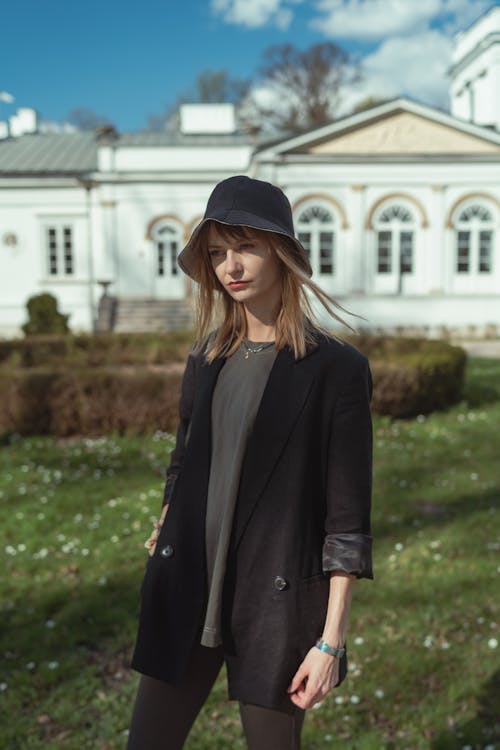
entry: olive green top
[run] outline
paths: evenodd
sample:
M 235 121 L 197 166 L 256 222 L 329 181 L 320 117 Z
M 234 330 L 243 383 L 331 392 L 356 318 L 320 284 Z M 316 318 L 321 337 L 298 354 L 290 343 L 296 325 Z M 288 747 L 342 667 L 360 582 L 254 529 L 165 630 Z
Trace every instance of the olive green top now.
M 248 352 L 244 344 L 226 361 L 219 373 L 213 394 L 211 415 L 212 421 L 212 450 L 208 488 L 206 522 L 206 542 L 208 585 L 208 601 L 201 641 L 203 646 L 215 647 L 221 644 L 221 600 L 227 553 L 230 538 L 243 458 L 247 441 L 277 352 L 271 342 L 256 342 L 245 339 L 245 343 L 254 350 L 266 343 L 265 348 L 255 353 Z

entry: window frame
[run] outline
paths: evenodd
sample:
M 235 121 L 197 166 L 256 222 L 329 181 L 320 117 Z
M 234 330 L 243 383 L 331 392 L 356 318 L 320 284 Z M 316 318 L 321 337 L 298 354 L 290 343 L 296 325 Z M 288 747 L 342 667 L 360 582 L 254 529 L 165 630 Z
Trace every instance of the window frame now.
M 453 272 L 455 277 L 468 278 L 493 278 L 495 271 L 495 243 L 497 236 L 497 229 L 494 210 L 485 199 L 477 200 L 471 199 L 461 203 L 455 210 L 452 223 L 454 240 L 453 244 L 454 252 Z M 483 263 L 481 241 L 483 235 L 489 235 L 488 252 L 488 270 L 480 268 Z M 467 256 L 461 254 L 461 241 L 467 236 Z M 461 255 L 467 259 L 467 264 L 464 260 L 460 261 Z
M 77 279 L 76 246 L 76 225 L 72 216 L 67 219 L 61 217 L 53 220 L 49 219 L 42 220 L 41 224 L 44 260 L 45 277 L 50 280 L 67 279 Z M 70 236 L 69 247 L 65 237 Z M 52 235 L 54 239 L 50 240 Z
M 314 276 L 323 280 L 329 278 L 336 279 L 338 275 L 338 239 L 340 223 L 336 209 L 326 201 L 312 199 L 303 203 L 295 210 L 294 223 L 297 237 L 307 252 Z M 330 236 L 327 255 L 324 254 L 325 247 L 323 243 L 326 235 Z M 316 213 L 307 221 L 303 220 L 305 215 Z

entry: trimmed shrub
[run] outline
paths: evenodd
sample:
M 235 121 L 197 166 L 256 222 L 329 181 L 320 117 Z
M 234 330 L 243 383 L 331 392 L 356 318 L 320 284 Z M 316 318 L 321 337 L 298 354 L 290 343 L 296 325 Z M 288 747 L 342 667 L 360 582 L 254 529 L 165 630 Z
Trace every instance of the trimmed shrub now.
M 0 353 L 5 358 L 0 368 L 0 431 L 25 434 L 98 435 L 115 431 L 120 434 L 145 434 L 159 429 L 174 433 L 178 422 L 178 404 L 183 365 L 192 342 L 192 331 L 174 334 L 115 334 L 92 336 L 49 336 L 18 341 L 15 347 L 8 347 L 12 342 L 1 342 Z M 394 417 L 409 417 L 448 407 L 461 400 L 466 360 L 465 350 L 441 341 L 397 337 L 359 336 L 346 339 L 369 357 L 374 383 L 372 407 L 374 413 Z M 180 363 L 177 371 L 154 371 L 147 365 Z M 135 363 L 135 368 L 125 367 L 125 363 Z
M 66 335 L 43 335 L 16 339 L 0 340 L 0 367 L 41 367 L 79 368 L 135 364 L 161 364 L 174 361 L 185 361 L 190 347 L 193 341 L 193 332 L 188 330 L 169 333 L 119 333 Z
M 0 371 L 0 432 L 6 433 L 17 432 L 23 434 L 53 434 L 59 436 L 81 435 L 96 436 L 116 432 L 121 435 L 137 435 L 150 433 L 157 430 L 175 432 L 178 422 L 178 403 L 182 373 L 156 373 L 147 371 L 128 373 L 101 368 L 92 370 L 80 370 L 60 372 L 52 371 L 29 370 L 17 374 L 15 378 Z
M 348 339 L 369 358 L 374 384 L 372 407 L 374 413 L 396 417 L 410 417 L 446 408 L 460 401 L 462 397 L 467 356 L 463 349 L 440 340 L 419 339 L 398 337 L 364 336 Z
M 29 321 L 20 327 L 26 335 L 35 335 L 55 333 L 57 334 L 70 332 L 67 322 L 70 316 L 60 313 L 57 308 L 57 300 L 51 293 L 43 293 L 30 297 L 27 303 Z

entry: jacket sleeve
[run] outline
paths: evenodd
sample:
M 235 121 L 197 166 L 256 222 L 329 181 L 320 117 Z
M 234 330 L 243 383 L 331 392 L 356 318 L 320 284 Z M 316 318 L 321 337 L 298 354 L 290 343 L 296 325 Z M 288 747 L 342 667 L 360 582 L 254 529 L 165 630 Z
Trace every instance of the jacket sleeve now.
M 195 389 L 195 357 L 191 352 L 189 353 L 181 385 L 181 392 L 179 404 L 179 422 L 176 437 L 175 446 L 170 455 L 170 462 L 166 470 L 166 480 L 163 497 L 162 506 L 169 503 L 177 477 L 181 469 L 183 461 L 185 450 L 189 436 L 189 429 Z
M 327 481 L 327 512 L 322 559 L 324 571 L 339 570 L 352 574 L 359 578 L 373 579 L 372 562 L 371 510 L 373 434 L 370 404 L 373 386 L 368 359 L 364 357 L 339 396 L 333 415 L 329 437 Z

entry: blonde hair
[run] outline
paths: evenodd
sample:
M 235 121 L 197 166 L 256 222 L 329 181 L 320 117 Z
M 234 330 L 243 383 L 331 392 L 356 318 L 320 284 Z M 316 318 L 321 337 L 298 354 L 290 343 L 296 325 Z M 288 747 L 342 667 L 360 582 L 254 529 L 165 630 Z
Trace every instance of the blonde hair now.
M 227 357 L 233 354 L 241 344 L 248 331 L 243 304 L 232 298 L 220 282 L 214 271 L 208 251 L 208 233 L 211 225 L 216 226 L 218 234 L 226 241 L 257 238 L 266 243 L 278 260 L 282 279 L 282 299 L 275 326 L 275 348 L 279 350 L 289 345 L 297 360 L 305 355 L 307 346 L 315 341 L 315 330 L 331 337 L 331 332 L 320 324 L 314 313 L 306 289 L 313 293 L 330 315 L 353 331 L 356 331 L 338 315 L 333 308 L 337 308 L 354 315 L 344 308 L 310 279 L 298 257 L 299 251 L 291 239 L 278 233 L 237 225 L 227 225 L 211 220 L 203 225 L 196 240 L 195 255 L 199 283 L 195 292 L 195 329 L 196 343 L 192 350 L 196 352 L 205 346 L 205 357 L 207 362 L 211 362 L 219 355 Z M 215 325 L 218 329 L 206 340 L 210 330 Z

